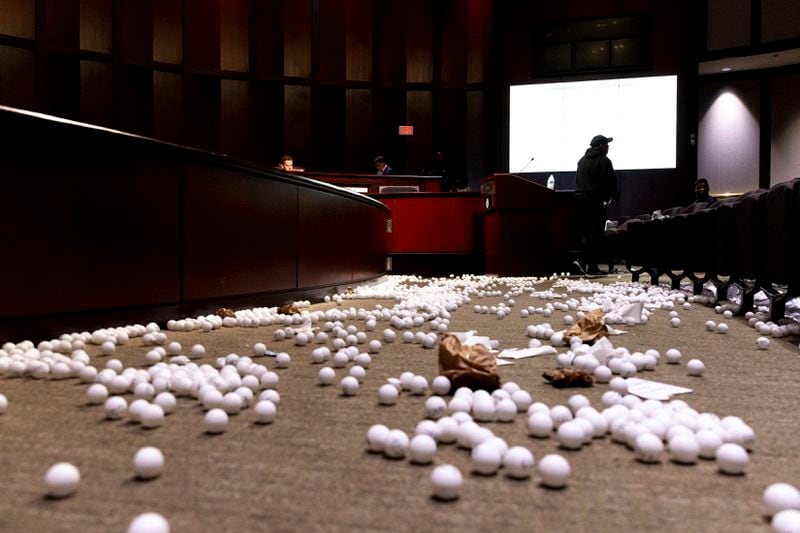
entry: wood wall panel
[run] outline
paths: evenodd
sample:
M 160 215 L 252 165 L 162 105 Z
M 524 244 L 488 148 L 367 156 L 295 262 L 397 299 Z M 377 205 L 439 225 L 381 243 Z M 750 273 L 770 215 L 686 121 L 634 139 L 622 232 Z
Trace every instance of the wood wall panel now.
M 216 0 L 192 0 L 190 4 L 191 8 L 190 34 L 191 50 L 191 67 L 199 69 L 219 69 L 221 53 L 220 36 L 221 29 L 220 22 L 221 11 L 220 2 Z
M 48 113 L 75 120 L 79 120 L 80 98 L 80 63 L 77 57 L 71 56 L 63 56 L 59 54 L 47 54 L 45 68 L 44 89 L 45 93 L 44 110 Z
M 767 42 L 778 41 L 788 39 L 796 39 L 800 37 L 800 27 L 798 27 L 798 21 L 800 21 L 800 3 L 794 0 L 760 0 L 761 14 L 761 37 L 763 42 Z
M 153 23 L 152 6 L 153 0 L 117 0 L 121 23 L 117 26 L 121 32 L 121 59 L 126 62 L 133 62 L 142 64 L 151 63 L 153 56 Z
M 36 21 L 35 0 L 2 0 L 0 3 L 0 34 L 9 35 L 16 37 L 28 39 L 36 39 Z
M 464 7 L 463 2 L 458 0 L 444 0 L 443 5 L 444 14 L 442 18 L 443 24 L 441 37 L 442 41 L 441 74 L 442 83 L 446 85 L 463 85 L 466 81 L 467 37 L 466 33 L 467 27 L 467 11 Z
M 373 92 L 368 89 L 346 89 L 346 112 L 345 150 L 346 154 L 344 166 L 344 170 L 356 172 L 373 172 L 372 159 L 377 149 L 373 132 Z
M 411 83 L 432 83 L 433 77 L 433 4 L 426 0 L 408 0 L 405 4 L 405 20 L 414 21 L 406 26 L 406 82 Z
M 250 3 L 250 70 L 259 77 L 275 77 L 282 76 L 284 71 L 284 44 L 283 25 L 275 22 L 283 20 L 283 0 L 257 0 Z
M 321 191 L 301 189 L 299 193 L 298 228 L 297 240 L 298 252 L 298 286 L 305 287 L 321 286 L 334 283 L 338 280 L 352 280 L 352 256 L 359 254 L 356 248 L 361 239 L 361 221 L 356 219 L 352 201 Z M 354 236 L 344 239 L 335 236 Z
M 406 80 L 406 57 L 405 32 L 397 28 L 405 28 L 407 23 L 406 17 L 405 0 L 386 0 L 375 4 L 375 8 L 378 12 L 378 29 L 373 34 L 378 57 L 374 59 L 378 67 L 377 80 L 382 86 L 399 86 L 404 84 Z
M 466 109 L 467 114 L 466 121 L 466 167 L 468 171 L 467 179 L 472 190 L 478 190 L 478 181 L 487 175 L 491 174 L 494 170 L 487 165 L 485 155 L 482 151 L 487 142 L 487 132 L 485 116 L 486 99 L 484 91 L 469 91 L 466 96 L 467 100 Z
M 32 110 L 36 109 L 36 55 L 34 51 L 15 47 L 0 45 L 0 105 L 15 107 Z
M 284 147 L 283 152 L 294 155 L 300 161 L 308 160 L 312 155 L 309 140 L 312 134 L 311 88 L 306 86 L 296 86 L 286 85 L 284 89 Z
M 194 300 L 282 290 L 297 287 L 297 186 L 252 175 L 241 174 L 220 168 L 191 165 L 187 168 L 185 182 L 185 211 L 184 299 Z
M 466 23 L 467 27 L 465 32 L 467 41 L 466 52 L 466 83 L 481 83 L 487 81 L 489 76 L 489 70 L 491 43 L 492 4 L 491 0 L 468 0 L 466 8 L 467 12 Z
M 440 123 L 448 126 L 442 131 L 442 135 L 439 140 L 449 160 L 451 174 L 465 176 L 469 173 L 467 163 L 468 158 L 466 140 L 467 131 L 466 112 L 467 101 L 464 91 L 453 89 L 442 91 L 439 95 Z
M 249 91 L 248 82 L 241 80 L 221 80 L 221 138 L 220 149 L 221 153 L 239 159 L 248 159 L 249 113 Z
M 80 66 L 81 85 L 80 98 L 80 121 L 109 127 L 113 125 L 113 69 L 111 64 L 88 61 L 81 61 Z
M 153 137 L 164 141 L 181 144 L 183 143 L 183 104 L 184 98 L 183 75 L 165 72 L 153 72 Z
M 153 124 L 153 71 L 145 67 L 127 66 L 120 71 L 121 82 L 119 86 L 121 91 L 118 96 L 125 105 L 116 107 L 115 128 L 145 136 L 152 136 Z
M 283 62 L 283 75 L 291 77 L 311 77 L 311 52 L 312 30 L 312 0 L 295 0 L 283 3 L 283 49 L 284 53 Z
M 79 0 L 44 0 L 45 7 L 44 28 L 46 42 L 49 46 L 77 50 L 80 44 L 79 23 Z
M 214 152 L 219 150 L 220 131 L 221 127 L 220 118 L 221 101 L 220 86 L 221 80 L 215 77 L 195 75 L 190 78 L 189 95 L 189 114 L 185 117 L 187 129 L 186 138 L 189 145 Z
M 372 81 L 373 74 L 372 70 L 373 56 L 374 9 L 372 0 L 346 0 L 346 18 L 345 22 L 346 34 L 346 79 L 353 81 Z
M 220 69 L 244 72 L 249 71 L 249 44 L 248 40 L 249 30 L 249 0 L 227 0 L 220 5 L 221 12 L 220 57 Z
M 405 166 L 406 170 L 411 173 L 419 172 L 423 168 L 429 165 L 432 157 L 432 116 L 433 100 L 431 91 L 408 91 L 406 101 L 406 124 L 414 126 L 414 136 L 404 138 L 406 143 Z
M 112 0 L 80 0 L 80 49 L 109 54 L 112 52 Z
M 158 62 L 178 64 L 183 63 L 183 0 L 158 0 L 152 4 L 152 60 Z
M 347 0 L 319 0 L 319 79 L 324 82 L 329 81 L 344 81 L 346 73 L 347 46 L 346 37 Z
M 251 82 L 250 87 L 250 125 L 249 156 L 250 160 L 256 161 L 271 167 L 277 164 L 283 152 L 284 110 L 284 93 L 282 85 L 266 82 Z M 306 164 L 296 158 L 298 166 Z
M 314 96 L 311 135 L 313 153 L 307 154 L 308 159 L 307 165 L 313 165 L 313 168 L 325 171 L 334 171 L 343 169 L 345 154 L 345 134 L 346 96 L 344 87 L 320 86 L 311 91 Z
M 370 164 L 374 156 L 380 154 L 385 156 L 396 173 L 406 171 L 404 160 L 406 151 L 407 141 L 398 135 L 398 126 L 404 124 L 407 119 L 406 110 L 407 92 L 403 89 L 388 89 L 377 92 L 374 97 L 375 101 L 374 111 L 376 152 L 370 159 Z

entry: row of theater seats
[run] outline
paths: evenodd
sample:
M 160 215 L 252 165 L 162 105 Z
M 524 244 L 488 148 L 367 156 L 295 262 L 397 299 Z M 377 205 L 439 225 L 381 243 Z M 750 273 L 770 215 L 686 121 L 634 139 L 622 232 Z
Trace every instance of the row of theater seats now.
M 718 201 L 711 205 L 696 203 L 684 208 L 674 208 L 665 212 L 665 218 L 654 218 L 644 215 L 626 220 L 617 227 L 606 232 L 605 245 L 611 263 L 624 262 L 636 282 L 642 273 L 647 273 L 654 281 L 665 274 L 677 290 L 689 279 L 696 295 L 710 282 L 717 288 L 717 301 L 725 300 L 728 286 L 734 285 L 744 290 L 740 313 L 752 310 L 753 295 L 758 291 L 765 291 L 771 302 L 771 316 L 774 321 L 782 317 L 786 300 L 800 295 L 800 177 L 765 189 L 751 191 L 734 200 Z

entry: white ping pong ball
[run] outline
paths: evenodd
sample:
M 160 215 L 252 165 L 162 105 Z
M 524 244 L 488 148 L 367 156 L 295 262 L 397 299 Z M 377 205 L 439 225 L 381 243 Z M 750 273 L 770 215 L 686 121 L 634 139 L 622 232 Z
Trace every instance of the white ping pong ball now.
M 715 456 L 716 462 L 720 471 L 727 474 L 736 475 L 743 474 L 749 461 L 749 456 L 746 450 L 740 445 L 733 443 L 725 443 L 717 448 Z
M 227 429 L 228 423 L 228 416 L 226 412 L 219 408 L 213 408 L 207 412 L 204 418 L 204 424 L 206 433 L 213 434 L 223 433 Z
M 433 489 L 433 496 L 438 499 L 445 500 L 452 500 L 458 498 L 463 482 L 463 477 L 460 471 L 454 465 L 445 464 L 436 467 L 431 474 L 431 481 Z
M 397 399 L 399 395 L 399 390 L 393 385 L 388 383 L 381 386 L 378 391 L 379 403 L 383 405 L 391 405 L 395 404 Z
M 769 348 L 770 344 L 770 339 L 762 336 L 763 337 L 759 337 L 756 341 L 757 348 L 761 350 L 765 350 Z
M 151 479 L 159 476 L 163 470 L 164 462 L 164 454 L 157 448 L 148 446 L 140 449 L 136 452 L 133 460 L 135 473 L 139 479 Z
M 705 365 L 701 360 L 697 359 L 693 359 L 687 362 L 687 370 L 689 375 L 698 377 L 702 375 L 705 369 Z
M 106 400 L 104 407 L 107 419 L 114 420 L 121 419 L 127 412 L 128 404 L 126 399 L 121 396 L 112 396 Z
M 341 390 L 343 395 L 348 396 L 355 395 L 359 387 L 359 383 L 356 377 L 350 376 L 346 376 L 341 380 L 340 384 Z
M 717 324 L 716 329 L 717 333 L 724 334 L 728 332 L 729 328 L 728 324 L 724 323 L 721 323 Z
M 79 470 L 73 465 L 69 463 L 63 462 L 52 465 L 45 474 L 44 480 L 48 496 L 55 498 L 62 498 L 71 495 L 76 491 L 80 483 L 81 478 Z
M 767 511 L 767 515 L 770 517 L 786 509 L 792 509 L 800 511 L 800 490 L 796 487 L 787 483 L 775 483 L 768 486 L 763 493 L 763 502 Z
M 128 526 L 127 533 L 170 533 L 170 526 L 167 520 L 160 514 L 152 512 L 149 512 L 138 515 Z
M 254 408 L 254 413 L 257 423 L 262 424 L 270 424 L 276 419 L 277 409 L 273 402 L 268 400 L 262 400 L 257 403 Z
M 438 395 L 444 395 L 449 393 L 451 388 L 451 384 L 449 379 L 445 376 L 440 375 L 434 378 L 431 384 L 431 388 L 434 393 Z
M 335 371 L 330 367 L 324 367 L 319 370 L 318 377 L 319 383 L 326 386 L 334 383 L 336 376 Z
M 394 459 L 399 459 L 404 458 L 408 450 L 409 444 L 409 439 L 407 435 L 404 431 L 398 429 L 394 429 L 389 431 L 384 443 L 384 454 L 388 457 Z
M 8 406 L 8 401 L 6 397 L 2 394 L 0 394 L 0 415 L 4 413 L 6 410 Z
M 515 479 L 525 479 L 529 477 L 534 465 L 534 456 L 527 448 L 519 446 L 515 446 L 508 449 L 503 456 L 503 465 L 508 476 Z
M 571 468 L 568 461 L 562 456 L 555 454 L 548 454 L 539 461 L 538 467 L 538 471 L 540 475 L 542 484 L 549 488 L 561 488 L 566 485 L 571 473 Z
M 425 434 L 416 434 L 411 440 L 409 446 L 409 453 L 410 461 L 417 464 L 428 464 L 432 462 L 437 449 L 436 441 L 430 436 Z
M 381 453 L 384 451 L 385 442 L 388 436 L 390 431 L 388 427 L 382 424 L 375 424 L 369 428 L 366 437 L 368 449 L 370 452 Z
M 108 392 L 107 387 L 99 383 L 95 383 L 90 386 L 87 390 L 87 399 L 89 404 L 98 405 L 96 404 L 104 403 L 108 398 Z
M 779 533 L 797 533 L 800 529 L 800 510 L 792 509 L 786 509 L 775 514 L 771 521 L 771 526 L 773 530 Z

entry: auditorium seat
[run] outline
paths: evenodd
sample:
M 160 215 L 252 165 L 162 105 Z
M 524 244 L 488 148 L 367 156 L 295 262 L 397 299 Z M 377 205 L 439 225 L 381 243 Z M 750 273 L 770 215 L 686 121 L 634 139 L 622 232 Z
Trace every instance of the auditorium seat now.
M 797 198 L 800 193 L 800 177 L 793 180 L 777 184 L 768 190 L 764 196 L 764 219 L 760 234 L 763 245 L 763 271 L 758 285 L 769 296 L 771 320 L 776 322 L 784 316 L 786 298 L 798 295 L 792 292 L 797 290 L 797 279 L 798 275 L 797 252 L 798 245 L 797 226 L 798 221 Z
M 767 191 L 762 188 L 749 192 L 742 196 L 733 206 L 733 231 L 734 241 L 730 245 L 736 248 L 732 258 L 730 282 L 742 287 L 743 295 L 739 313 L 743 314 L 753 309 L 753 297 L 757 289 L 757 281 L 762 277 L 764 256 L 763 236 L 765 229 L 764 202 Z M 724 293 L 720 293 L 720 297 L 724 297 Z

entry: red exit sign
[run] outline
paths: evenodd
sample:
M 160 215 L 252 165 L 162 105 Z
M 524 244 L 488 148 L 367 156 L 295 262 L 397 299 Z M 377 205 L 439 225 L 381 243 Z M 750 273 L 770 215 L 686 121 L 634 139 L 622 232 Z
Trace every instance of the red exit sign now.
M 412 136 L 414 132 L 414 127 L 411 125 L 402 125 L 398 127 L 398 134 L 402 136 Z

